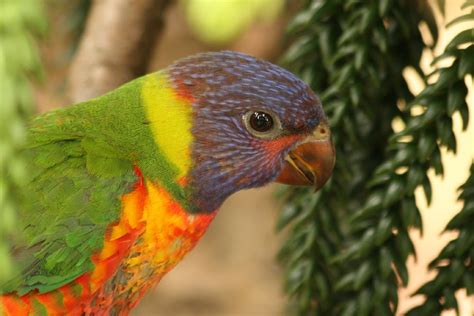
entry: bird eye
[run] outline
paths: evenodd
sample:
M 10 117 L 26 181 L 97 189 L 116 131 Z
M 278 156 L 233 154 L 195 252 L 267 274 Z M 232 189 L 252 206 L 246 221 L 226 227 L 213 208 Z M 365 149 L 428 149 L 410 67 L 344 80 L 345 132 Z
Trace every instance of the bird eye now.
M 250 125 L 255 131 L 260 132 L 266 132 L 273 128 L 274 124 L 272 117 L 267 113 L 263 112 L 253 112 L 250 116 L 249 121 Z
M 280 123 L 277 117 L 272 113 L 267 112 L 263 111 L 250 111 L 244 115 L 244 121 L 247 128 L 254 136 L 267 138 L 274 137 L 279 133 L 281 128 Z

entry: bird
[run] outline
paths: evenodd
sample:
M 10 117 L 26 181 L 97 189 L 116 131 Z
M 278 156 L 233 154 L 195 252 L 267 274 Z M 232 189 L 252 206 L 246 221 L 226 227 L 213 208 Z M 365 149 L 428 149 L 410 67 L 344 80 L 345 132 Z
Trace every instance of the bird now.
M 149 289 L 156 285 L 195 245 L 213 220 L 223 202 L 232 194 L 244 189 L 261 187 L 272 182 L 321 188 L 331 176 L 335 161 L 335 152 L 328 121 L 319 98 L 305 82 L 281 67 L 245 54 L 231 51 L 200 53 L 180 59 L 163 69 L 133 80 L 100 97 L 44 113 L 32 119 L 28 126 L 28 139 L 22 154 L 27 164 L 28 179 L 19 197 L 16 232 L 6 240 L 17 271 L 0 284 L 0 311 L 7 315 L 127 315 Z

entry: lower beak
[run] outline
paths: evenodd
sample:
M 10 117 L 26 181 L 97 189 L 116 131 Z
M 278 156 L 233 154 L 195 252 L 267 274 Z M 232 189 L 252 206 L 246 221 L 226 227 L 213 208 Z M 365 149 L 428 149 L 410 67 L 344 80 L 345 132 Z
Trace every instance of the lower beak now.
M 294 185 L 306 185 L 313 186 L 318 190 L 325 184 L 332 174 L 335 163 L 335 152 L 334 147 L 329 135 L 327 126 L 323 125 L 318 127 L 313 134 L 307 137 L 304 141 L 300 143 L 292 150 L 288 154 L 285 158 L 285 163 L 281 172 L 276 181 L 280 183 Z

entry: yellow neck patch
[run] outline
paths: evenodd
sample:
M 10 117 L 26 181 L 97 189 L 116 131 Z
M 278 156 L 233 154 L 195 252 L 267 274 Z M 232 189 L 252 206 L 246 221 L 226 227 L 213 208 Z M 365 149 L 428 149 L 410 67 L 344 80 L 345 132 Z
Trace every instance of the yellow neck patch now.
M 145 77 L 142 89 L 142 95 L 144 102 L 144 106 L 146 115 L 151 124 L 151 129 L 156 143 L 160 149 L 167 157 L 169 161 L 176 165 L 179 171 L 178 177 L 174 180 L 179 180 L 188 173 L 191 163 L 190 146 L 193 139 L 191 132 L 192 108 L 190 103 L 183 98 L 177 95 L 176 91 L 169 86 L 169 81 L 164 73 L 159 73 Z

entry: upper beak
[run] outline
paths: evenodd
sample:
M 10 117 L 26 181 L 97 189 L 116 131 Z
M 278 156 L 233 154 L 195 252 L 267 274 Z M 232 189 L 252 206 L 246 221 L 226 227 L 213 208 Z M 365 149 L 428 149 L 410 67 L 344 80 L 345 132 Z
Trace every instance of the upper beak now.
M 285 163 L 281 172 L 276 181 L 280 183 L 295 185 L 308 185 L 313 186 L 318 190 L 325 184 L 331 175 L 335 164 L 335 152 L 333 144 L 331 140 L 329 126 L 324 122 L 317 126 L 314 132 L 292 149 L 285 158 Z

